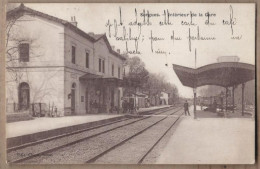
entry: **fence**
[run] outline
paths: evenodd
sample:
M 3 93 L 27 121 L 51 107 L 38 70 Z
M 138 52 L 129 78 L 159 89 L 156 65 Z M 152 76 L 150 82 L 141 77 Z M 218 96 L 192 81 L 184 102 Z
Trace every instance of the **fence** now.
M 7 103 L 6 108 L 6 110 L 7 114 L 18 113 L 29 113 L 31 116 L 36 117 L 53 116 L 57 116 L 57 109 L 53 106 L 51 107 L 46 105 L 48 104 L 44 103 L 31 103 L 27 109 L 21 109 L 22 106 L 17 103 Z

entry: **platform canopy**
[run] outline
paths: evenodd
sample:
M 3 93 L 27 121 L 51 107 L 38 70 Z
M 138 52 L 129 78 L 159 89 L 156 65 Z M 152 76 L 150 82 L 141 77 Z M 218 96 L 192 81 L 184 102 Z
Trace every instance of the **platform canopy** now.
M 80 77 L 78 78 L 81 80 L 91 80 L 101 78 L 103 77 L 100 75 L 95 74 L 91 73 L 86 73 Z
M 78 78 L 82 81 L 90 81 L 94 82 L 93 81 L 97 82 L 98 85 L 112 85 L 118 87 L 122 87 L 123 85 L 123 80 L 115 77 L 104 77 L 101 75 L 94 74 L 90 73 L 86 73 L 80 77 Z
M 229 87 L 238 85 L 254 79 L 255 79 L 255 65 L 253 65 L 245 63 L 235 62 L 219 62 L 221 63 L 208 64 L 210 65 L 203 66 L 196 69 L 186 67 L 174 64 L 173 65 L 173 69 L 184 86 L 191 87 L 193 88 L 202 86 L 207 85 L 215 85 L 225 87 Z

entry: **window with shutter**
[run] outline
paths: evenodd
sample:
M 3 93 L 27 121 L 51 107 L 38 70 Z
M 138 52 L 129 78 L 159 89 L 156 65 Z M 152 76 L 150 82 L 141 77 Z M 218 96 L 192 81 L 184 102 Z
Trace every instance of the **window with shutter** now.
M 19 44 L 19 48 L 18 46 L 19 50 L 19 58 L 20 62 L 29 62 L 29 44 L 27 43 L 26 43 Z
M 101 72 L 101 68 L 102 68 L 101 64 L 103 63 L 101 63 L 102 61 L 99 57 L 99 72 Z
M 102 72 L 105 73 L 105 60 L 102 60 Z
M 112 64 L 112 76 L 114 76 L 114 64 Z
M 72 46 L 72 63 L 75 64 L 76 62 L 76 50 L 75 46 Z
M 119 66 L 118 69 L 118 78 L 120 78 L 120 72 L 121 74 L 120 68 Z
M 89 53 L 86 53 L 86 68 L 89 68 Z

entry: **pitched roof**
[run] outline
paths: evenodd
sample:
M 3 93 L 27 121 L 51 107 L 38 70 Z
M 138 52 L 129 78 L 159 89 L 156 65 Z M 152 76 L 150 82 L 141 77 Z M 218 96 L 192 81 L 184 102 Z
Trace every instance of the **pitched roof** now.
M 22 15 L 26 12 L 31 14 L 34 15 L 50 20 L 54 22 L 59 23 L 72 30 L 76 33 L 80 35 L 85 38 L 94 43 L 98 41 L 103 38 L 107 45 L 110 52 L 110 53 L 123 60 L 126 60 L 126 58 L 122 55 L 114 51 L 111 46 L 106 36 L 106 34 L 95 34 L 91 35 L 83 31 L 76 26 L 72 24 L 68 21 L 52 16 L 38 11 L 32 9 L 27 7 L 22 3 L 20 6 L 14 9 L 7 12 L 7 19 L 14 16 L 18 16 Z
M 101 39 L 103 39 L 105 42 L 111 54 L 112 54 L 124 60 L 126 60 L 126 57 L 113 50 L 107 38 L 106 34 L 95 34 L 91 32 L 92 33 L 89 33 L 90 36 L 95 39 L 96 42 L 100 40 Z
M 94 34 L 93 32 L 89 32 L 88 34 L 97 41 L 98 40 L 101 38 L 102 38 L 102 36 L 106 35 L 104 34 Z
M 108 40 L 106 35 L 104 34 L 102 37 L 104 40 L 111 54 L 112 54 L 124 60 L 126 60 L 126 57 L 120 54 L 113 50 Z

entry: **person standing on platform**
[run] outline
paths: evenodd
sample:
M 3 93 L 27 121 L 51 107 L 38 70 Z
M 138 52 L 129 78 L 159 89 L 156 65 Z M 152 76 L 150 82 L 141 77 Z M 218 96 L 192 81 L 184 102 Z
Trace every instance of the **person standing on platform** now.
M 189 116 L 188 115 L 190 116 L 189 109 L 189 105 L 187 101 L 187 99 L 184 104 L 184 108 L 185 116 Z

